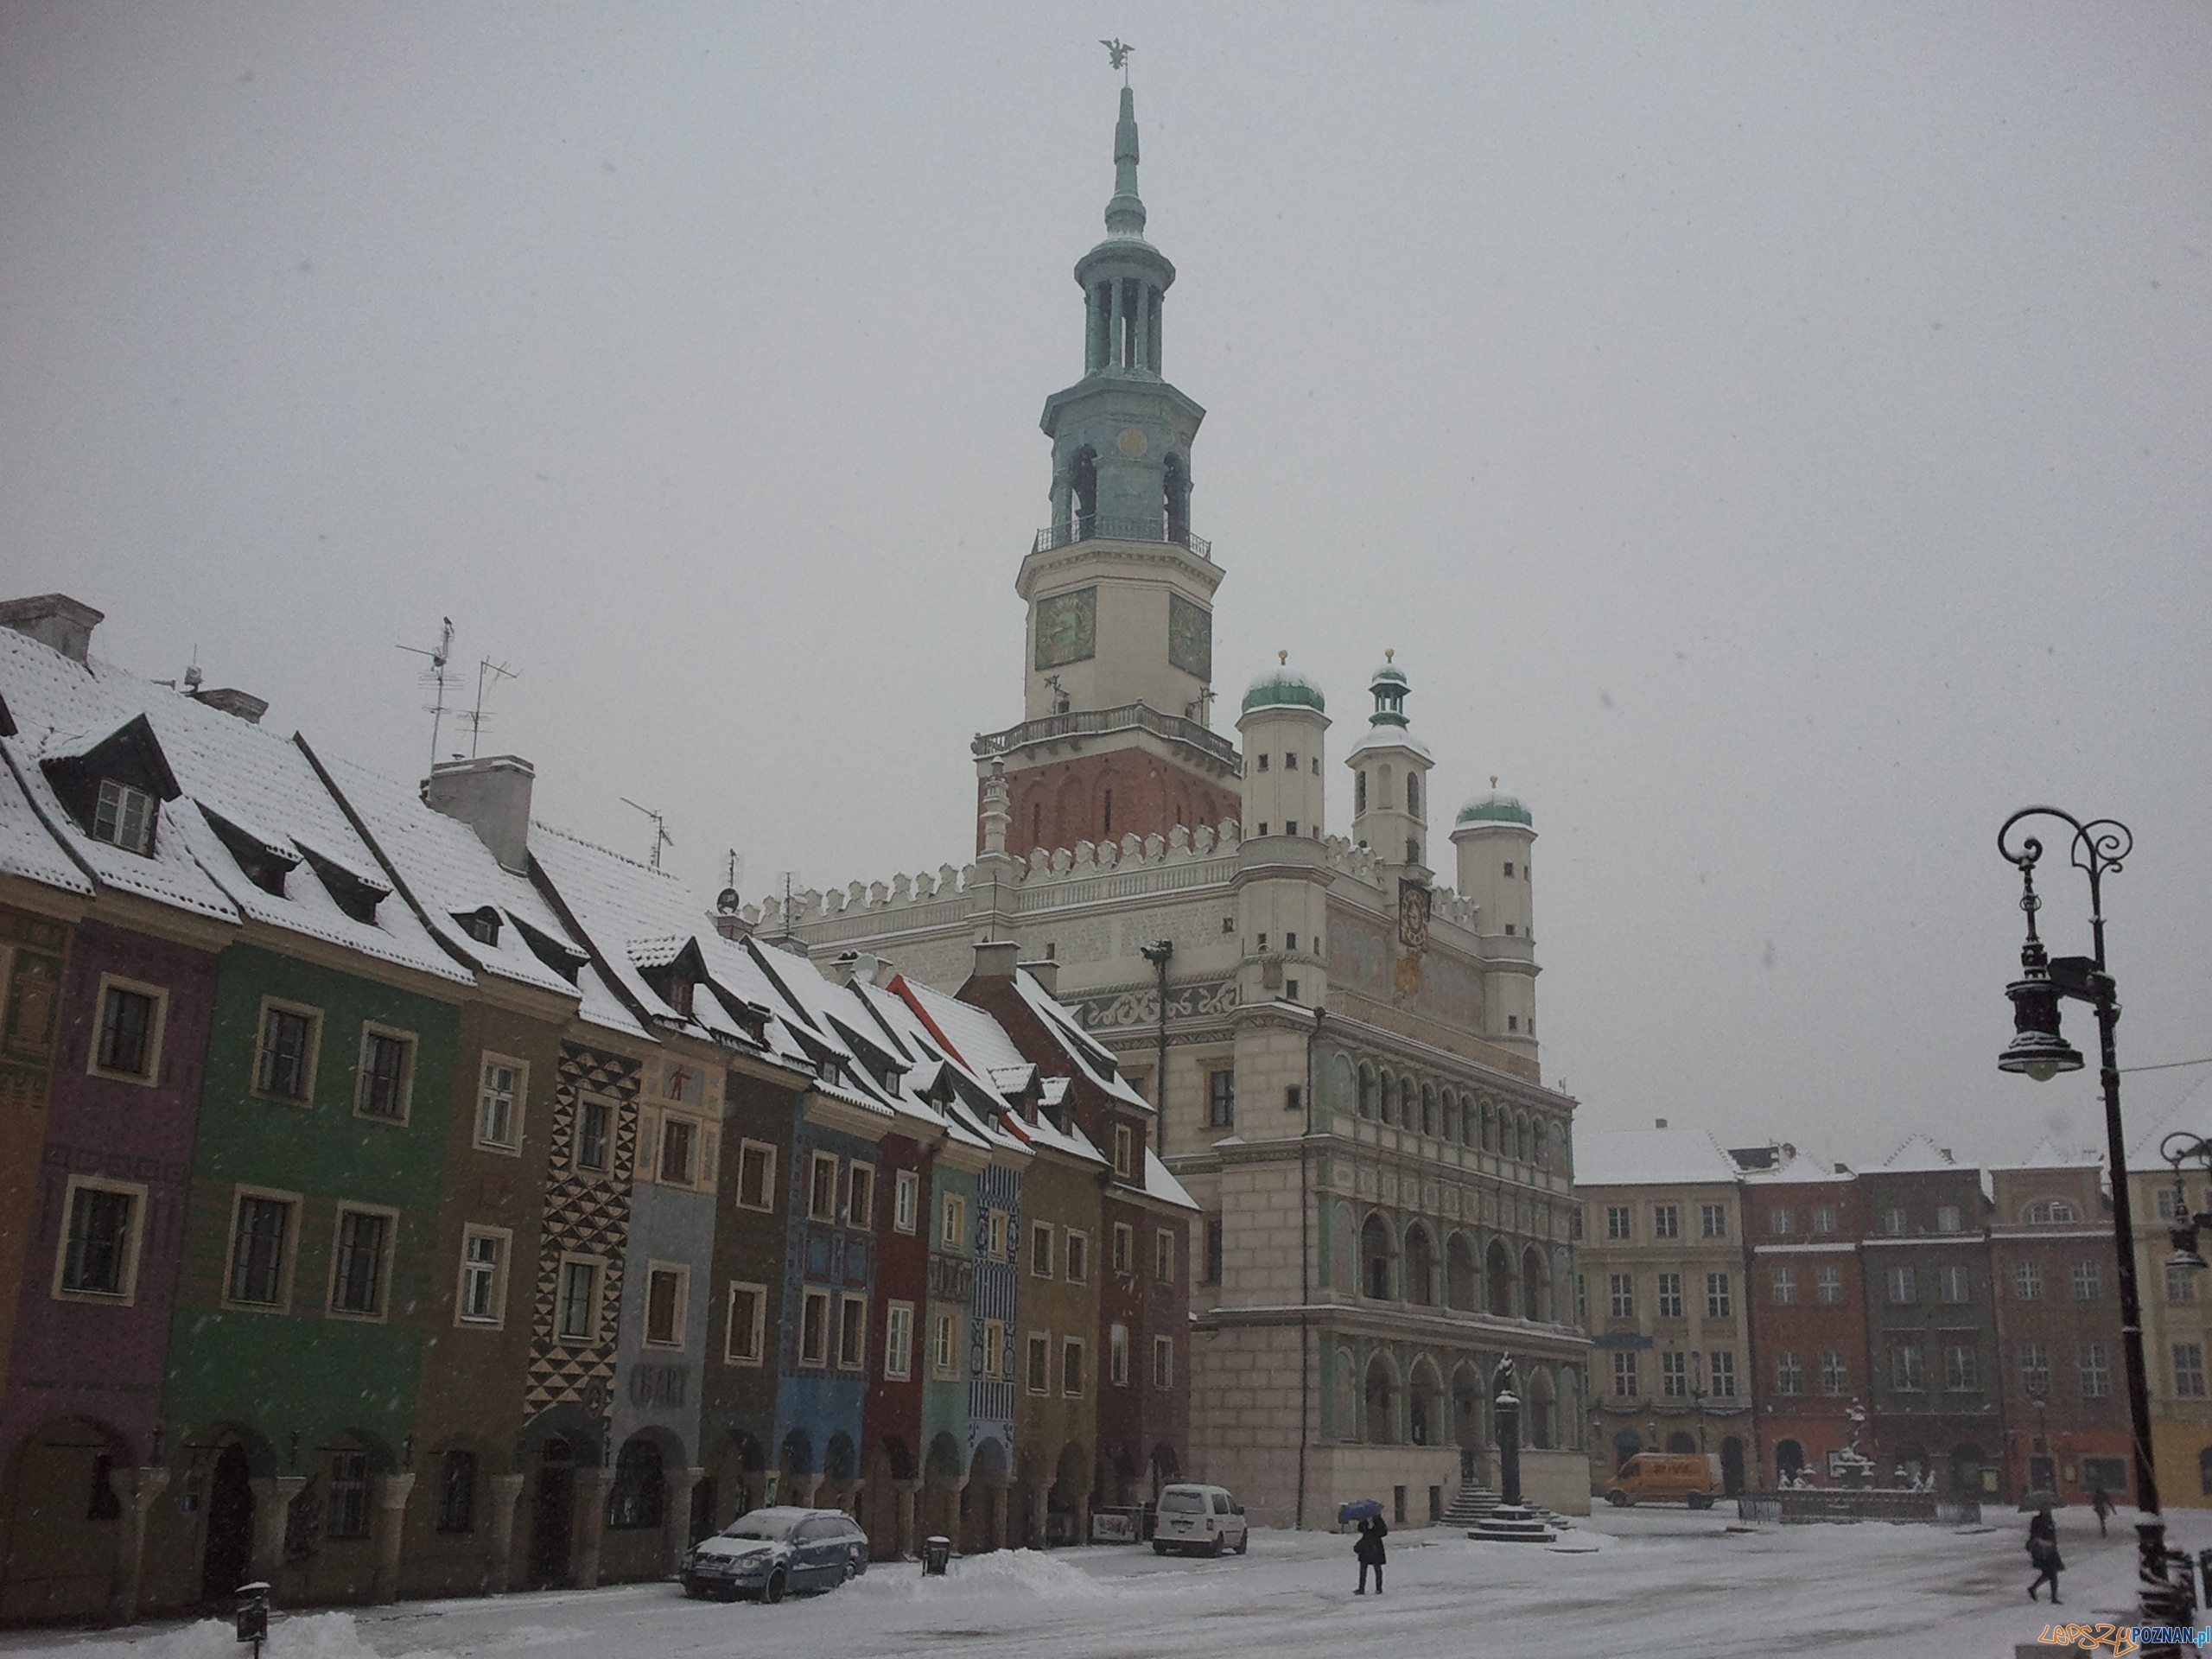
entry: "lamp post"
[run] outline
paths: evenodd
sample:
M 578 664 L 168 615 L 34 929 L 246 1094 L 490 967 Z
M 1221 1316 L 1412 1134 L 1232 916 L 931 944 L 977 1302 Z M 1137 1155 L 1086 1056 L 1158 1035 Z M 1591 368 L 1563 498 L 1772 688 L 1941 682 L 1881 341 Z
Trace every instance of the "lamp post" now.
M 2141 1624 L 2165 1625 L 2181 1623 L 2189 1593 L 2169 1580 L 2164 1530 L 2152 1459 L 2149 1403 L 2120 1105 L 2114 1031 L 2120 1011 L 2114 982 L 2107 970 L 2101 882 L 2105 874 L 2119 872 L 2133 848 L 2132 831 L 2114 819 L 2080 820 L 2057 808 L 2034 805 L 2014 813 L 1999 830 L 1999 854 L 2021 872 L 2027 931 L 2021 952 L 2021 976 L 2005 988 L 2014 1007 L 2016 1033 L 1999 1060 L 1999 1069 L 2041 1081 L 2084 1067 L 2083 1056 L 2061 1035 L 2059 1002 L 2063 996 L 2088 1002 L 2095 1011 L 2112 1191 L 2123 1352 L 2129 1397 L 2139 1535 L 2139 1605 Z M 2050 958 L 2036 927 L 2040 901 L 2033 876 L 2045 848 L 2037 836 L 2014 831 L 2024 820 L 2054 818 L 2069 828 L 2069 861 L 2088 880 L 2092 956 Z M 2145 1648 L 2146 1653 L 2179 1650 Z
M 1705 1386 L 1704 1360 L 1701 1351 L 1692 1351 L 1690 1357 L 1693 1367 L 1690 1393 L 1696 1420 L 1699 1451 L 1701 1456 L 1707 1452 L 1707 1432 L 1703 1412 L 1703 1402 L 1708 1392 Z

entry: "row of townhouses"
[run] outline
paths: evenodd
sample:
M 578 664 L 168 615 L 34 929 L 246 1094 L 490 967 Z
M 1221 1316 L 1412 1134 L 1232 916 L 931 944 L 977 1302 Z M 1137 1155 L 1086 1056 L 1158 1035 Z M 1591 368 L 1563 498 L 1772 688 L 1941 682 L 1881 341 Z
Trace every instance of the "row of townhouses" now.
M 1977 1169 L 1917 1135 L 1878 1167 L 1862 1170 L 1800 1156 L 1788 1145 L 1725 1151 L 1702 1134 L 1659 1122 L 1654 1129 L 1580 1137 L 1577 1304 L 1593 1344 L 1591 1478 L 1599 1493 L 1624 1459 L 1644 1448 L 1717 1452 L 1731 1491 L 1802 1479 L 1827 1486 L 1858 1474 L 1876 1484 L 1931 1481 L 1941 1493 L 2013 1501 L 2033 1490 L 2083 1503 L 2099 1491 L 2124 1503 L 2133 1492 L 2112 1208 L 2102 1157 L 2040 1146 L 2021 1164 Z M 2167 1266 L 2177 1200 L 2172 1178 L 2149 1156 L 2162 1123 L 2130 1157 L 2153 1168 L 2131 1177 L 2158 1483 L 2169 1506 L 2212 1503 L 2212 1412 L 2205 1362 L 2212 1340 L 2196 1269 Z
M 953 992 L 930 988 L 856 951 L 826 966 L 760 944 L 669 876 L 532 821 L 532 767 L 512 756 L 440 764 L 418 791 L 260 726 L 264 702 L 238 690 L 146 682 L 89 654 L 99 612 L 55 594 L 0 607 L 0 1098 L 15 1150 L 0 1180 L 0 1618 L 102 1618 L 218 1601 L 256 1577 L 295 1605 L 661 1577 L 693 1539 L 767 1500 L 846 1507 L 888 1555 L 940 1530 L 969 1549 L 1088 1536 L 1093 1508 L 1140 1502 L 1188 1462 L 1189 1198 L 1154 1154 L 1153 1109 L 1007 944 L 976 946 Z

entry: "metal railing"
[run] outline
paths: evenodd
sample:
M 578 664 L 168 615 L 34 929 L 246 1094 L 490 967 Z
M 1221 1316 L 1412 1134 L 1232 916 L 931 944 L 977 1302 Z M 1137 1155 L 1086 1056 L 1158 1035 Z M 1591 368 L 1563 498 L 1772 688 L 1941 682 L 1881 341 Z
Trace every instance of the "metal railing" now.
M 1234 767 L 1238 755 L 1231 741 L 1194 721 L 1159 712 L 1142 702 L 1106 709 L 1077 711 L 1040 717 L 997 733 L 979 735 L 972 741 L 971 751 L 981 758 L 1038 742 L 1077 736 L 1096 735 L 1135 728 L 1198 747 L 1227 767 Z
M 1168 534 L 1164 518 L 1118 518 L 1089 515 L 1076 518 L 1066 525 L 1046 526 L 1038 531 L 1032 551 L 1043 552 L 1094 539 L 1107 539 L 1179 545 L 1211 563 L 1211 541 L 1188 533 L 1179 537 Z

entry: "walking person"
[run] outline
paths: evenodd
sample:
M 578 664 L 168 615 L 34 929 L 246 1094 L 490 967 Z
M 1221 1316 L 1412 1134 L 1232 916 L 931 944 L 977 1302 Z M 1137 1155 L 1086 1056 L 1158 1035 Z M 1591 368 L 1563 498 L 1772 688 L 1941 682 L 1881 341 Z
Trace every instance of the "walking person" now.
M 1380 1514 L 1376 1513 L 1363 1517 L 1358 1525 L 1358 1538 L 1355 1547 L 1355 1554 L 1359 1565 L 1358 1587 L 1354 1593 L 1364 1596 L 1370 1569 L 1373 1571 L 1376 1594 L 1382 1594 L 1382 1575 L 1386 1555 L 1383 1541 L 1389 1529 Z
M 2036 1600 L 2037 1589 L 2047 1582 L 2051 1589 L 2051 1605 L 2060 1605 L 2057 1574 L 2063 1569 L 2052 1517 L 2049 1510 L 2039 1510 L 2031 1522 L 2025 1548 L 2038 1574 L 2027 1589 L 2031 1600 Z
M 2107 1522 L 2114 1508 L 2106 1491 L 2101 1486 L 2092 1490 L 2092 1507 L 2098 1521 L 2101 1537 L 2108 1536 Z

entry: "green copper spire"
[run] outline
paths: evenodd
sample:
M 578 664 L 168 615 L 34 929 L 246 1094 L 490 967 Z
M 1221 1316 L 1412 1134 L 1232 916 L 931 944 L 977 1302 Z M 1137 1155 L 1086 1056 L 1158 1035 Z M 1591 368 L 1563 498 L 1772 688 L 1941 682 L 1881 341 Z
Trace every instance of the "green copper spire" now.
M 1106 208 L 1105 219 L 1109 236 L 1141 239 L 1147 215 L 1138 194 L 1139 144 L 1132 90 L 1125 85 L 1121 96 L 1120 112 L 1116 130 L 1115 154 L 1116 188 Z

